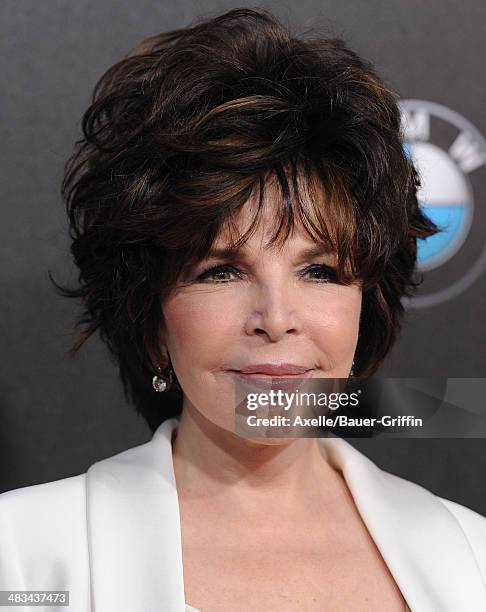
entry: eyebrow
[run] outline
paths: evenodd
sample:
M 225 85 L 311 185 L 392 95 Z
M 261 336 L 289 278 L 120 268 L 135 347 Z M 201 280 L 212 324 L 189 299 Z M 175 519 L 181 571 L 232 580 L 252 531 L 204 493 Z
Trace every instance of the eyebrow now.
M 204 259 L 216 258 L 225 261 L 233 261 L 236 259 L 246 260 L 246 256 L 244 251 L 240 249 L 224 248 L 213 248 L 208 253 Z M 331 247 L 325 244 L 318 244 L 302 250 L 298 255 L 298 261 L 302 261 L 315 258 L 324 255 L 332 254 L 334 251 Z

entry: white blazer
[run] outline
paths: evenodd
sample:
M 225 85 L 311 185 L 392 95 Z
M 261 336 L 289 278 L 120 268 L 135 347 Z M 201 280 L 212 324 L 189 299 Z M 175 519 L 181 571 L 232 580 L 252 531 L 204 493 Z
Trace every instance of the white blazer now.
M 70 592 L 70 608 L 36 607 L 35 610 L 68 610 L 75 612 L 184 612 L 185 607 L 179 507 L 172 458 L 171 436 L 180 419 L 174 417 L 161 423 L 150 441 L 95 463 L 83 474 L 47 483 L 20 488 L 0 495 L 0 590 L 62 590 Z M 460 504 L 441 498 L 419 485 L 384 471 L 341 437 L 319 438 L 330 463 L 343 474 L 361 516 L 412 612 L 486 612 L 486 517 Z

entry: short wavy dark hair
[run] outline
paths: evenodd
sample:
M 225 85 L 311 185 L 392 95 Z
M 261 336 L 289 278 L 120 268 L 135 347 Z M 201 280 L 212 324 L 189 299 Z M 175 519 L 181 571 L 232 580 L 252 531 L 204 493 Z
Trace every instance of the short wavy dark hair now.
M 265 9 L 235 9 L 185 28 L 150 36 L 100 77 L 82 121 L 82 135 L 66 165 L 62 188 L 70 225 L 71 251 L 80 276 L 76 288 L 63 287 L 50 278 L 62 296 L 81 298 L 84 310 L 75 327 L 84 326 L 69 351 L 72 356 L 96 330 L 118 365 L 126 397 L 146 420 L 152 431 L 165 419 L 181 412 L 182 392 L 177 382 L 163 394 L 154 393 L 151 384 L 155 363 L 164 363 L 158 342 L 158 330 L 163 321 L 162 304 L 186 266 L 203 259 L 224 224 L 230 225 L 255 188 L 259 188 L 261 205 L 267 178 L 274 177 L 280 194 L 274 241 L 286 239 L 297 216 L 313 239 L 332 245 L 338 256 L 338 282 L 347 283 L 359 277 L 362 282 L 363 298 L 355 367 L 357 378 L 371 377 L 394 343 L 403 317 L 402 296 L 411 296 L 423 279 L 416 276 L 417 239 L 433 235 L 439 229 L 421 212 L 417 199 L 418 176 L 403 147 L 397 95 L 384 85 L 369 64 L 350 49 L 341 38 L 308 35 L 297 37 Z M 303 201 L 296 180 L 303 176 L 317 197 Z M 238 236 L 233 246 L 241 246 L 253 229 L 253 224 L 245 236 Z

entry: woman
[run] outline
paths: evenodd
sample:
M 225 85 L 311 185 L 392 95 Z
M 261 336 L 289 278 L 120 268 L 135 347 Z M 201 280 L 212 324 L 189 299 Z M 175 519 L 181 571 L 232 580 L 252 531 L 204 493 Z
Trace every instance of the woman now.
M 44 589 L 69 591 L 70 610 L 177 612 L 348 610 L 478 611 L 486 609 L 486 517 L 382 470 L 344 440 L 332 437 L 240 437 L 235 431 L 235 388 L 254 379 L 370 378 L 393 345 L 403 314 L 401 298 L 414 292 L 417 239 L 433 235 L 438 229 L 421 213 L 417 201 L 418 176 L 403 151 L 396 99 L 364 61 L 337 39 L 296 39 L 266 10 L 237 9 L 187 28 L 150 37 L 101 77 L 83 121 L 83 137 L 67 166 L 63 187 L 71 225 L 72 251 L 79 273 L 79 288 L 58 290 L 84 302 L 86 327 L 71 351 L 75 352 L 97 330 L 118 362 L 125 392 L 155 433 L 151 441 L 94 464 L 86 474 L 11 491 L 0 496 L 0 589 Z

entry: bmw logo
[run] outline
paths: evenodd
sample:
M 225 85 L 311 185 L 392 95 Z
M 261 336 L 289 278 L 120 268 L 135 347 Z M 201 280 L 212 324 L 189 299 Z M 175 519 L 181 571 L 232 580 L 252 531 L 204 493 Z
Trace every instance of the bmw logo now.
M 404 299 L 409 307 L 433 306 L 453 298 L 462 293 L 478 279 L 486 267 L 486 208 L 482 203 L 486 201 L 486 141 L 480 132 L 466 119 L 456 112 L 440 104 L 421 100 L 402 100 L 400 104 L 405 151 L 413 162 L 420 176 L 421 182 L 418 198 L 423 211 L 442 231 L 427 239 L 418 241 L 418 270 L 424 273 L 424 280 L 416 297 Z

